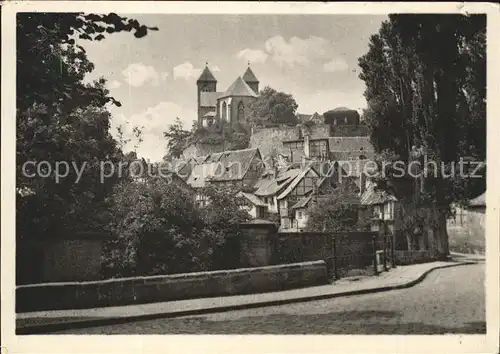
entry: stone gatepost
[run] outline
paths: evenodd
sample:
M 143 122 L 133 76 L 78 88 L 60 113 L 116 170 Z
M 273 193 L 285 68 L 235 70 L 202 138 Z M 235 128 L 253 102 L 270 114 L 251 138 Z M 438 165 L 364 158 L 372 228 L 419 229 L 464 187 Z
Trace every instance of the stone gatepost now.
M 275 237 L 277 237 L 277 225 L 272 222 L 264 220 L 254 220 L 250 222 L 240 224 L 241 236 L 240 258 L 242 267 L 258 267 L 271 265 L 271 260 L 274 253 Z

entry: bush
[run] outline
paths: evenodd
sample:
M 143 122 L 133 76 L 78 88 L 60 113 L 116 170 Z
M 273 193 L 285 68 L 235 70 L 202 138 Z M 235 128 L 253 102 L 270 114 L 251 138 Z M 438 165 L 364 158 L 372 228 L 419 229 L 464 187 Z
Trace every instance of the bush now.
M 241 208 L 245 203 L 245 199 L 235 197 L 236 191 L 226 188 L 210 186 L 202 191 L 211 203 L 207 206 L 199 208 L 195 205 L 193 194 L 164 179 L 153 178 L 143 183 L 129 182 L 120 184 L 116 190 L 113 199 L 113 223 L 111 227 L 115 238 L 107 245 L 104 260 L 104 277 L 115 277 L 169 274 L 231 268 L 237 267 L 239 259 L 239 237 L 238 224 L 250 219 L 248 213 Z

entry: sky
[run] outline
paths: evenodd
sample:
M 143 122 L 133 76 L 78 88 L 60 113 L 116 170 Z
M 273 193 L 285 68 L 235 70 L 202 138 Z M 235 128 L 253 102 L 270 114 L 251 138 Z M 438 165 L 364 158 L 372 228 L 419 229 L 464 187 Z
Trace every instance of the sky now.
M 138 155 L 159 162 L 166 152 L 166 141 L 163 134 L 178 116 L 188 131 L 197 117 L 197 97 L 196 80 L 207 62 L 218 82 L 216 91 L 224 91 L 238 76 L 242 76 L 249 64 L 260 82 L 260 88 L 267 86 L 291 94 L 298 103 L 298 113 L 311 114 L 315 112 L 321 113 L 340 106 L 361 110 L 367 106 L 363 94 L 365 87 L 359 76 L 358 58 L 368 52 L 369 37 L 377 32 L 386 16 L 359 15 L 156 15 L 119 14 L 127 17 L 137 19 L 141 24 L 158 27 L 159 31 L 150 31 L 146 37 L 137 40 L 131 33 L 119 33 L 110 35 L 100 42 L 81 41 L 89 58 L 96 66 L 87 79 L 106 78 L 111 95 L 122 103 L 122 107 L 111 107 L 112 119 L 112 134 L 117 137 L 117 127 L 121 125 L 126 137 L 131 137 L 133 126 L 143 127 L 142 143 L 137 148 Z M 130 150 L 136 143 L 132 140 L 123 150 Z

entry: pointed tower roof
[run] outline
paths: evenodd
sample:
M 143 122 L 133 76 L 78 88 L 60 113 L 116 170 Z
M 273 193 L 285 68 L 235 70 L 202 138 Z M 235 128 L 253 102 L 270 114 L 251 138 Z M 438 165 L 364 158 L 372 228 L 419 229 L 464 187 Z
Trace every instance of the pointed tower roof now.
M 257 97 L 256 93 L 249 87 L 247 83 L 243 80 L 241 76 L 240 75 L 233 83 L 219 98 L 221 98 L 233 96 L 242 96 Z
M 246 82 L 255 83 L 259 83 L 259 81 L 256 77 L 252 70 L 251 69 L 249 65 L 246 71 L 243 76 L 243 80 Z
M 217 82 L 217 81 L 213 75 L 208 67 L 208 63 L 200 76 L 197 81 L 198 82 Z

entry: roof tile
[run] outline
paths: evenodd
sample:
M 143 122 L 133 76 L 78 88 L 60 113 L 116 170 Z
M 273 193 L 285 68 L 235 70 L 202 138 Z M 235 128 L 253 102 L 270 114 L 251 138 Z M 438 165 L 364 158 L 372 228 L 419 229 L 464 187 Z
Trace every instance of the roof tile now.
M 234 96 L 259 97 L 257 95 L 241 77 L 238 77 L 232 84 L 219 98 L 229 97 Z
M 203 82 L 201 81 L 210 82 L 217 82 L 217 81 L 213 75 L 208 67 L 205 67 L 205 68 L 198 79 L 197 82 Z
M 254 73 L 253 72 L 250 67 L 248 67 L 242 78 L 243 78 L 244 81 L 248 83 L 248 82 L 253 83 L 258 83 L 259 81 L 256 77 Z

